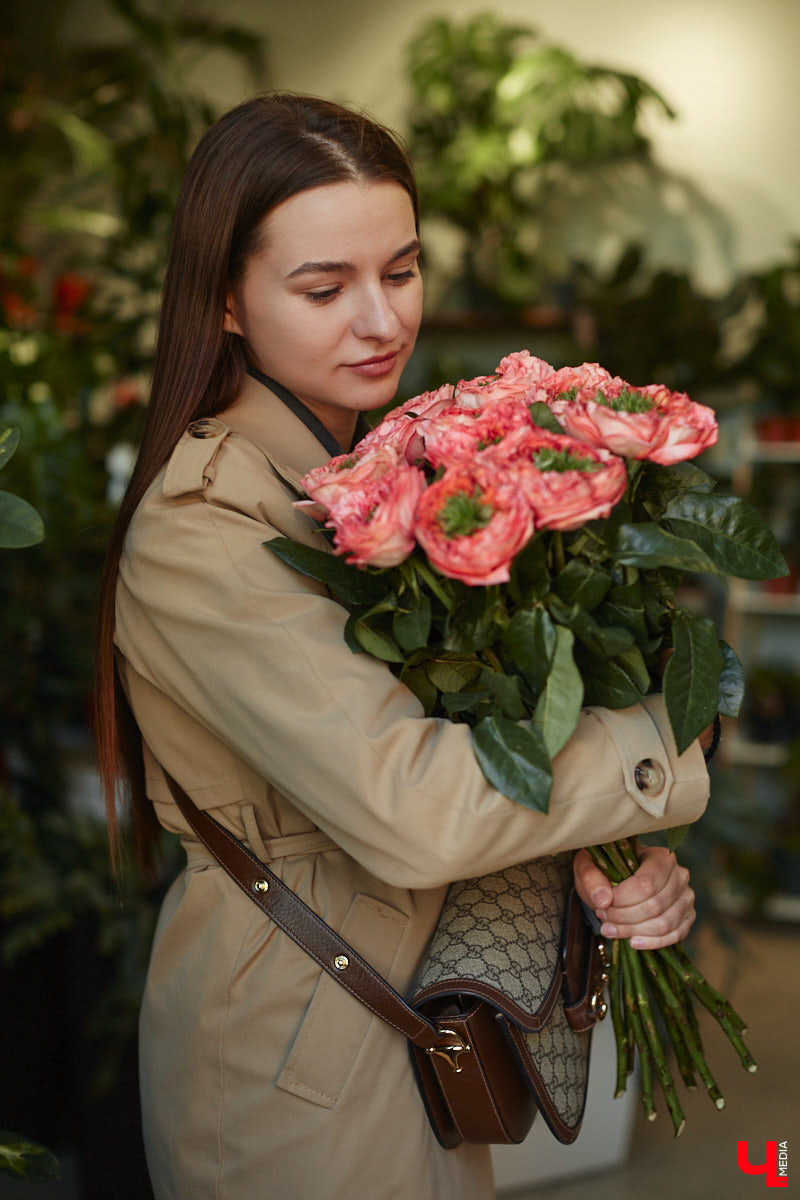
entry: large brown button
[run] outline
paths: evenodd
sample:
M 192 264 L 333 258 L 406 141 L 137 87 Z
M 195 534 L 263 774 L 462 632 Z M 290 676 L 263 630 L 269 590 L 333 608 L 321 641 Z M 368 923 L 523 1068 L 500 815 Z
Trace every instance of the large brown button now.
M 665 786 L 665 774 L 663 769 L 659 764 L 648 758 L 639 762 L 635 767 L 634 776 L 637 787 L 646 795 L 650 796 L 658 794 Z
M 188 426 L 188 431 L 193 438 L 208 438 L 216 436 L 223 428 L 222 423 L 217 420 L 212 418 L 196 420 Z

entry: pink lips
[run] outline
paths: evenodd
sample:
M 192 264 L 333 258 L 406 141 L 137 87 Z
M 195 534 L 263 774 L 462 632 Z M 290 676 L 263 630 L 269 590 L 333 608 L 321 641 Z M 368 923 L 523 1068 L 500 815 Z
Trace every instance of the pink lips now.
M 388 374 L 393 370 L 397 357 L 397 352 L 393 352 L 387 355 L 373 358 L 357 363 L 348 365 L 351 370 L 366 377 L 377 378 Z

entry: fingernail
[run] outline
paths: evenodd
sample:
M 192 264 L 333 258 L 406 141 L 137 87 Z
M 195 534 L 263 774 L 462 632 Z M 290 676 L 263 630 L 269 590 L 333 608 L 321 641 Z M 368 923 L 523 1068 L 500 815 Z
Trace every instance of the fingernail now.
M 607 911 L 601 909 L 596 910 L 596 915 L 599 921 L 602 922 L 606 921 L 607 917 Z
M 617 937 L 617 927 L 612 924 L 606 924 L 604 923 L 601 928 L 601 933 L 605 936 L 613 938 Z
M 635 949 L 645 949 L 645 940 L 640 937 L 635 937 L 630 939 L 630 943 L 631 947 Z
M 592 894 L 592 901 L 595 907 L 606 907 L 610 902 L 612 898 L 610 891 L 602 887 L 598 887 Z

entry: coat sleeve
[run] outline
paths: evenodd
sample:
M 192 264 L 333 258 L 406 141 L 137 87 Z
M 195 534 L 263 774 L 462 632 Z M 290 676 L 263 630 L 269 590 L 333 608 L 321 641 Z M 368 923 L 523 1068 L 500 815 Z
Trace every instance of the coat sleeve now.
M 156 482 L 134 519 L 121 565 L 117 604 L 117 643 L 133 668 L 230 748 L 371 873 L 398 887 L 430 888 L 541 855 L 694 821 L 703 813 L 709 792 L 703 753 L 696 743 L 678 757 L 660 696 L 624 711 L 585 709 L 573 737 L 556 758 L 549 813 L 543 815 L 511 802 L 488 784 L 473 757 L 469 727 L 425 716 L 415 696 L 377 659 L 351 652 L 342 638 L 347 613 L 318 586 L 286 566 L 263 545 L 296 518 L 284 484 L 247 443 L 232 437 L 215 449 L 215 462 L 196 491 L 184 493 L 171 476 Z M 653 764 L 646 791 L 637 786 L 636 765 L 647 758 Z

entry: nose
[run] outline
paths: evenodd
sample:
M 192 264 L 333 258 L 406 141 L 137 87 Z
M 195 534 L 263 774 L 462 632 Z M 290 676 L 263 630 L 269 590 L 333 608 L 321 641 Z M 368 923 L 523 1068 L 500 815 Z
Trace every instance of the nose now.
M 401 323 L 389 297 L 382 286 L 365 288 L 359 295 L 352 322 L 353 333 L 360 339 L 367 340 L 371 339 L 388 343 L 395 339 L 401 328 Z

